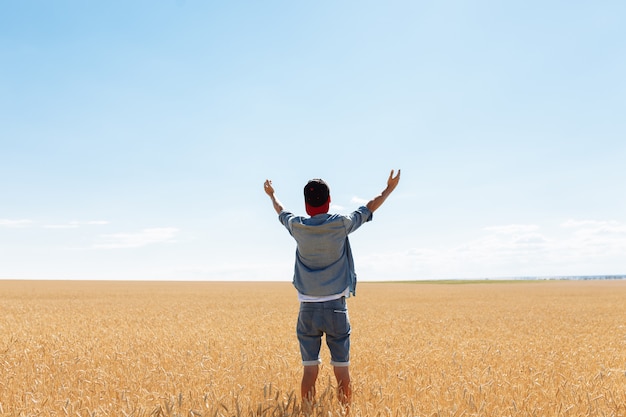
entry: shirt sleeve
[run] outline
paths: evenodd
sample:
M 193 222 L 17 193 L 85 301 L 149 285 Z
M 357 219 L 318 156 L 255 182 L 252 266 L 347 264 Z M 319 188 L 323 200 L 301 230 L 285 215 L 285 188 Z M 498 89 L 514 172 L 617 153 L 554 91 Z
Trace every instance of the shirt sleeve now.
M 347 226 L 347 233 L 349 234 L 353 232 L 359 228 L 363 224 L 372 220 L 373 218 L 373 214 L 366 206 L 362 206 L 347 216 L 349 220 Z
M 278 219 L 283 226 L 291 233 L 290 220 L 296 216 L 292 213 L 284 210 L 279 214 Z

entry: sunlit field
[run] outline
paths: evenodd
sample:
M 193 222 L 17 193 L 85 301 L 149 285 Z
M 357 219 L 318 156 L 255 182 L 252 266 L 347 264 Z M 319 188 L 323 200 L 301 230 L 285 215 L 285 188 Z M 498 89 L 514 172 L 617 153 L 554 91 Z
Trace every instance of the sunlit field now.
M 299 386 L 301 367 L 295 328 L 298 306 L 294 288 L 286 283 L 52 282 L 0 281 L 0 416 L 294 416 L 300 414 Z M 349 299 L 352 339 L 353 416 L 626 416 L 626 281 L 539 281 L 535 282 L 435 283 L 359 283 L 357 297 Z M 318 382 L 318 403 L 313 415 L 326 416 L 340 415 L 327 349 L 323 346 L 323 364 Z

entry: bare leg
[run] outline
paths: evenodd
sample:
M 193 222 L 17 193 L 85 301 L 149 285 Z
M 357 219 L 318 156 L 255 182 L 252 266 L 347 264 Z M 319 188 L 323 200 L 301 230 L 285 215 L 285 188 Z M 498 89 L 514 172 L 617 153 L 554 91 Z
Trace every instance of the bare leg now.
M 303 409 L 310 411 L 311 406 L 315 399 L 316 391 L 315 386 L 319 371 L 319 365 L 312 365 L 310 366 L 304 366 L 303 375 L 301 385 L 301 393 Z
M 334 372 L 337 382 L 337 390 L 338 398 L 342 405 L 348 410 L 351 402 L 352 392 L 351 390 L 349 368 L 348 366 L 344 367 L 340 367 L 334 366 Z

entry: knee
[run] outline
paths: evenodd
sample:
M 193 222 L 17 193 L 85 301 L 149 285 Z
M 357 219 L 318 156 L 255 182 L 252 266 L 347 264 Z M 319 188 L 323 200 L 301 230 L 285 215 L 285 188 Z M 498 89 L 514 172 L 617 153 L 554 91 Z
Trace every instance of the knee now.
M 316 380 L 315 379 L 317 378 L 319 370 L 319 366 L 317 365 L 313 365 L 315 366 L 306 366 L 304 367 L 303 378 Z

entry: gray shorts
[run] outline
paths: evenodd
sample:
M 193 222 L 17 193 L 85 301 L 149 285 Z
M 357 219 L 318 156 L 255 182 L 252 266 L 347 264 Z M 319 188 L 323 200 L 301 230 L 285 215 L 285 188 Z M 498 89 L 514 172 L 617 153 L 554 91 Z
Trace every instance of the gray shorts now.
M 317 365 L 321 363 L 320 352 L 322 335 L 326 334 L 326 342 L 331 354 L 331 366 L 349 366 L 350 335 L 351 329 L 345 297 L 339 299 L 323 302 L 301 302 L 297 326 L 297 331 L 303 366 Z

